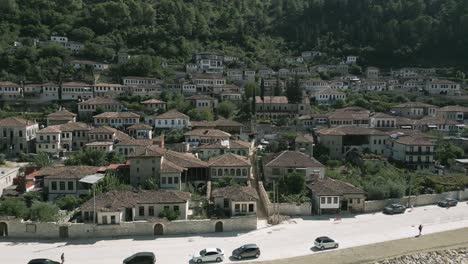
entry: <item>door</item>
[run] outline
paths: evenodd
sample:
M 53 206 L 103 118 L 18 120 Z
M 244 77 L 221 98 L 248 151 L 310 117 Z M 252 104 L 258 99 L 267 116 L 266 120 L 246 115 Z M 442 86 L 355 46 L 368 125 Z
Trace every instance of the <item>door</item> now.
M 4 222 L 0 222 L 0 237 L 7 237 L 8 235 L 8 227 L 6 223 Z
M 348 200 L 343 199 L 342 201 L 341 199 L 341 211 L 347 211 L 348 209 Z
M 65 239 L 68 238 L 68 226 L 60 226 L 59 229 L 59 236 L 61 239 Z
M 158 223 L 158 225 L 157 223 L 154 227 L 154 234 L 155 236 L 159 236 L 164 234 L 164 229 L 163 225 Z
M 129 222 L 133 221 L 133 212 L 132 208 L 126 208 L 125 211 L 125 221 Z
M 223 232 L 223 222 L 219 221 L 215 224 L 215 232 Z

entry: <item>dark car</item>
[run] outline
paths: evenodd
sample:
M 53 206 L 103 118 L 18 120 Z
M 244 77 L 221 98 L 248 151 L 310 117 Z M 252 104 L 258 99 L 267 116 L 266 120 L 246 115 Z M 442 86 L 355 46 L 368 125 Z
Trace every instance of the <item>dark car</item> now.
M 244 245 L 236 249 L 232 252 L 232 256 L 237 259 L 240 260 L 244 258 L 258 258 L 260 255 L 260 251 L 259 247 L 255 244 L 246 244 L 248 245 Z
M 391 204 L 391 205 L 384 208 L 383 212 L 387 214 L 393 214 L 400 213 L 404 213 L 406 209 L 406 207 L 402 205 L 398 204 Z
M 152 264 L 156 263 L 156 258 L 153 252 L 139 252 L 127 258 L 123 261 L 123 264 Z
M 34 259 L 30 261 L 29 260 L 28 264 L 60 264 L 60 262 L 55 261 L 48 259 Z
M 440 207 L 449 207 L 456 206 L 458 203 L 459 202 L 455 199 L 450 198 L 446 198 L 446 199 L 439 201 L 438 204 Z

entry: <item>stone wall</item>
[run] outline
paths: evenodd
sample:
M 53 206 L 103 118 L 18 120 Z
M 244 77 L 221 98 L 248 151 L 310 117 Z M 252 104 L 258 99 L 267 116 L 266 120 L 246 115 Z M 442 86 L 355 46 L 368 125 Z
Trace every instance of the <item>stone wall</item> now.
M 60 227 L 67 227 L 68 231 L 68 238 L 72 239 L 100 237 L 117 237 L 140 236 L 153 236 L 155 227 L 159 223 L 142 221 L 134 222 L 123 222 L 119 224 L 111 225 L 99 225 L 84 223 L 47 223 L 29 222 L 16 219 L 6 221 L 8 228 L 8 237 L 13 238 L 60 239 Z M 246 216 L 244 217 L 235 217 L 227 219 L 180 220 L 169 222 L 158 222 L 163 226 L 163 235 L 177 235 L 194 234 L 211 233 L 216 231 L 216 225 L 221 226 L 217 223 L 222 222 L 222 232 L 243 232 L 257 230 L 257 216 Z
M 298 204 L 294 203 L 271 203 L 270 202 L 268 211 L 270 212 L 274 212 L 276 208 L 278 213 L 282 215 L 295 216 L 300 216 L 311 215 L 312 213 L 312 204 L 310 203 L 302 203 Z
M 258 183 L 258 187 L 259 197 L 266 211 L 267 216 L 269 216 L 273 213 L 270 210 L 271 206 L 271 202 L 270 202 L 268 194 L 265 189 L 262 181 L 259 181 Z
M 383 210 L 384 207 L 394 203 L 398 203 L 407 206 L 421 206 L 435 204 L 439 201 L 445 198 L 453 198 L 461 201 L 468 200 L 468 188 L 463 191 L 457 191 L 447 192 L 439 194 L 429 194 L 413 196 L 406 196 L 401 198 L 395 199 L 368 201 L 365 202 L 365 212 L 374 212 Z

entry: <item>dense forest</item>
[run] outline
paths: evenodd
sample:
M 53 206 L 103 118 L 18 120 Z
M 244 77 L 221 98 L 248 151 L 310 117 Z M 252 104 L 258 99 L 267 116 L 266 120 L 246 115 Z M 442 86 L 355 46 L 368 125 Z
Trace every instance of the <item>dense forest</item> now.
M 274 66 L 280 56 L 297 54 L 301 51 L 317 49 L 331 56 L 354 54 L 364 58 L 360 63 L 385 67 L 406 65 L 419 66 L 456 66 L 465 68 L 468 64 L 468 1 L 464 0 L 156 0 L 0 0 L 0 61 L 1 79 L 11 75 L 43 79 L 56 73 L 58 66 L 71 55 L 58 47 L 36 48 L 29 45 L 33 39 L 48 40 L 51 35 L 65 35 L 71 40 L 86 43 L 86 48 L 81 52 L 80 57 L 95 60 L 114 61 L 116 52 L 125 47 L 135 54 L 145 54 L 152 57 L 144 63 L 154 63 L 162 58 L 174 61 L 186 61 L 194 51 L 217 51 L 239 56 L 251 67 L 257 62 Z M 25 45 L 20 48 L 12 49 L 14 41 L 20 41 Z

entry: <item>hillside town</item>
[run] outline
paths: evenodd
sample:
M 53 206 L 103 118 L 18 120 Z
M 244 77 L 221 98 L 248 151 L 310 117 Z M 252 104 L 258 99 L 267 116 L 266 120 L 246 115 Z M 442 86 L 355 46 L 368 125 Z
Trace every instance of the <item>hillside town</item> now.
M 0 81 L 0 149 L 1 153 L 0 178 L 0 237 L 69 239 L 73 238 L 150 235 L 155 236 L 256 230 L 263 227 L 279 224 L 295 216 L 327 216 L 338 220 L 344 215 L 390 210 L 385 206 L 396 203 L 404 207 L 435 204 L 442 199 L 468 200 L 468 159 L 464 158 L 468 147 L 468 94 L 463 78 L 448 75 L 441 69 L 416 67 L 381 69 L 362 63 L 360 57 L 351 54 L 342 58 L 330 58 L 323 52 L 316 50 L 298 52 L 296 56 L 277 58 L 279 67 L 262 66 L 251 68 L 234 55 L 205 52 L 195 53 L 187 63 L 160 62 L 167 76 L 125 76 L 115 79 L 111 73 L 113 68 L 129 64 L 130 59 L 142 55 L 120 50 L 112 62 L 82 60 L 79 53 L 85 45 L 62 36 L 51 36 L 50 40 L 35 45 L 60 45 L 75 55 L 66 64 L 77 78 L 43 83 L 32 82 L 26 79 L 20 82 Z M 418 195 L 430 198 L 418 200 Z M 43 224 L 57 223 L 54 227 Z

